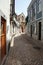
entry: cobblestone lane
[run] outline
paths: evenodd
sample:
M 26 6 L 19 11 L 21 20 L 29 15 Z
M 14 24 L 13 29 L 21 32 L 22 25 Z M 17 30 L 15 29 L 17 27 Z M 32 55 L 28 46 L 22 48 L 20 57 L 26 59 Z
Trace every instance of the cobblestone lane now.
M 43 49 L 39 48 L 38 47 L 37 49 L 33 47 L 38 46 L 34 44 L 37 43 L 38 45 L 38 42 L 34 41 L 30 38 L 25 35 L 21 35 L 21 36 L 15 38 L 13 44 L 14 42 L 14 46 L 10 48 L 9 54 L 6 60 L 5 65 L 43 65 Z M 27 38 L 28 38 L 28 39 L 27 40 Z

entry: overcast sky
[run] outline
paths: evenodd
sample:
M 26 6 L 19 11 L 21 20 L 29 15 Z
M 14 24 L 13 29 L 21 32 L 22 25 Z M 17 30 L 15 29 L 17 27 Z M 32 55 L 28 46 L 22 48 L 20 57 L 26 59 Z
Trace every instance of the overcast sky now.
M 17 14 L 19 14 L 23 12 L 25 15 L 26 17 L 27 13 L 27 8 L 29 5 L 31 1 L 32 0 L 15 0 L 15 10 Z

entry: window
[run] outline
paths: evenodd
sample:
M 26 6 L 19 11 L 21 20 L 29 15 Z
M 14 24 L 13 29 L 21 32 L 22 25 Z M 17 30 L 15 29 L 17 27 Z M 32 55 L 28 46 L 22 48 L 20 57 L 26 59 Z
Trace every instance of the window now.
M 35 12 L 36 15 L 36 1 L 34 4 Z
M 37 12 L 38 14 L 41 10 L 41 0 L 36 0 L 36 6 Z
M 28 13 L 27 17 L 28 15 L 28 23 L 29 21 L 29 11 L 27 11 Z
M 29 21 L 30 19 L 30 10 L 29 12 Z
M 39 0 L 39 13 L 41 10 L 41 0 Z
M 30 18 L 32 18 L 32 9 L 31 7 L 30 14 Z
M 36 16 L 35 15 L 35 6 L 34 5 L 36 4 L 32 5 L 32 17 Z
M 40 18 L 41 17 L 42 17 L 41 5 L 41 0 L 37 0 L 36 4 L 37 2 L 36 7 L 36 13 L 37 11 L 36 15 L 36 19 Z
M 39 11 L 39 0 L 36 0 L 36 13 L 40 12 Z

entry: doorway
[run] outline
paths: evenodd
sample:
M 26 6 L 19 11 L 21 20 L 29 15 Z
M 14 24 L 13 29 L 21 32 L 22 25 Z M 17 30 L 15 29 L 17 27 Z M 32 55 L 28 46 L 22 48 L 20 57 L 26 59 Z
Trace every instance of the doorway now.
M 31 30 L 30 28 L 31 36 L 32 38 L 32 24 L 31 26 Z
M 3 59 L 6 54 L 6 21 L 2 16 L 1 19 L 1 60 L 3 60 Z
M 40 41 L 41 39 L 41 22 L 39 22 L 39 37 L 38 35 Z

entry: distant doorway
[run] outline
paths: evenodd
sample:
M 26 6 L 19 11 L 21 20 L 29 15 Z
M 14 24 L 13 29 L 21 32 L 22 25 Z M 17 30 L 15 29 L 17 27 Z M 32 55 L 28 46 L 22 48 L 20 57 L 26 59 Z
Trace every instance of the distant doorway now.
M 6 21 L 2 16 L 1 19 L 1 60 L 3 60 L 3 59 L 6 54 Z
M 41 22 L 39 22 L 39 37 L 38 35 L 40 41 L 41 39 Z
M 31 26 L 31 30 L 30 28 L 31 34 L 31 38 L 32 36 L 32 24 Z

